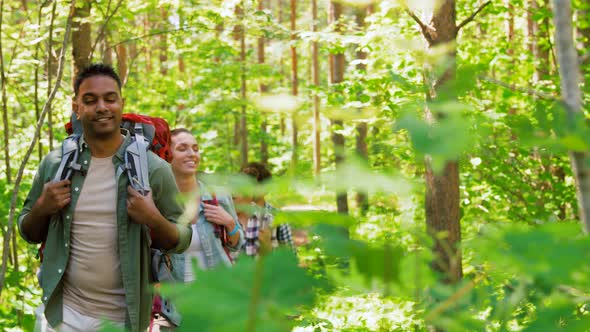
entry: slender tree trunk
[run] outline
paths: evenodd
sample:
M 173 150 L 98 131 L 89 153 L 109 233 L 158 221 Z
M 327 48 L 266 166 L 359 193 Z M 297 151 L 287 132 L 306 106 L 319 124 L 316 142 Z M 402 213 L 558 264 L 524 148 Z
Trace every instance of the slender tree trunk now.
M 102 60 L 104 64 L 112 65 L 113 63 L 112 50 L 109 44 L 108 38 L 109 34 L 109 31 L 105 29 L 104 37 L 103 38 L 101 42 Z
M 505 0 L 504 5 L 508 8 L 506 24 L 506 34 L 508 42 L 507 55 L 511 58 L 510 63 L 508 70 L 508 76 L 511 76 L 513 74 L 516 63 L 516 59 L 514 56 L 514 50 L 515 46 L 514 41 L 514 35 L 515 33 L 514 28 L 515 20 L 514 13 L 515 9 L 513 3 L 509 0 Z M 517 111 L 516 107 L 510 106 L 508 113 L 511 115 L 515 115 Z M 517 140 L 516 134 L 512 130 L 511 139 L 513 140 Z
M 559 66 L 559 70 L 561 85 L 561 91 L 566 110 L 570 119 L 577 119 L 582 111 L 582 97 L 579 85 L 579 79 L 580 75 L 577 52 L 576 53 L 572 34 L 573 30 L 571 18 L 572 17 L 571 2 L 563 0 L 553 0 L 554 23 L 556 28 L 555 36 Z M 588 153 L 584 152 L 577 152 L 571 151 L 570 156 L 572 168 L 576 181 L 576 185 L 579 208 L 579 213 L 583 228 L 586 233 L 590 232 L 590 170 L 588 166 Z
M 298 76 L 297 51 L 294 43 L 296 39 L 297 0 L 290 0 L 290 7 L 291 13 L 290 17 L 291 37 L 291 61 L 292 59 L 291 68 L 291 72 L 292 94 L 294 97 L 298 97 Z M 293 110 L 292 117 L 292 154 L 291 165 L 294 170 L 297 166 L 298 156 L 298 133 L 297 114 L 297 110 Z
M 280 81 L 280 85 L 283 86 L 283 77 L 286 76 L 284 72 L 284 59 L 283 54 L 280 55 L 279 64 L 279 76 L 281 77 Z M 282 26 L 283 20 L 283 0 L 277 0 L 278 2 L 277 6 L 278 8 L 278 24 Z M 285 119 L 283 113 L 282 113 L 278 116 L 280 116 L 280 123 L 279 121 L 280 133 L 281 137 L 285 137 L 286 128 Z
M 535 13 L 540 10 L 538 0 L 528 0 L 527 17 L 527 26 L 528 32 L 529 48 L 536 62 L 533 80 L 534 82 L 538 82 L 540 80 L 546 79 L 550 72 L 550 49 L 543 45 L 542 40 L 544 39 L 549 41 L 548 22 L 549 18 L 544 18 L 540 25 L 534 18 Z
M 320 99 L 316 90 L 313 96 L 313 103 L 314 107 L 313 116 L 314 120 L 313 125 L 314 136 L 313 137 L 314 147 L 313 151 L 314 157 L 314 174 L 317 175 L 321 172 L 321 146 L 320 133 L 321 129 L 320 114 Z M 318 42 L 314 40 L 311 45 L 312 49 L 312 72 L 313 82 L 315 89 L 319 89 L 320 85 L 319 70 L 320 72 L 319 63 L 319 47 Z M 317 4 L 317 0 L 312 0 L 312 31 L 317 33 L 318 29 Z
M 578 17 L 582 19 L 579 21 L 585 20 L 586 25 L 583 27 L 578 27 L 577 30 L 579 36 L 581 40 L 581 45 L 583 61 L 580 65 L 581 65 L 583 69 L 590 64 L 590 54 L 587 53 L 590 52 L 590 6 L 590 0 L 585 0 L 584 3 L 586 9 L 580 11 Z M 586 82 L 586 85 L 590 85 L 590 82 Z
M 536 31 L 536 23 L 533 17 L 536 5 L 535 0 L 527 0 L 526 5 L 527 30 L 527 39 L 526 37 L 528 50 L 532 55 L 536 46 L 536 37 L 535 39 Z
M 124 44 L 120 44 L 116 46 L 117 67 L 119 75 L 123 86 L 125 86 L 127 81 L 128 75 L 128 63 L 127 48 Z
M 168 60 L 168 53 L 167 55 L 168 47 L 167 33 L 163 33 L 159 35 L 160 42 L 159 43 L 159 52 L 160 68 L 160 72 L 163 76 L 167 76 L 168 70 L 167 62 Z M 168 12 L 166 8 L 162 7 L 161 10 L 161 22 L 163 22 L 161 26 L 161 30 L 165 30 L 165 23 L 168 19 Z
M 356 139 L 356 153 L 364 162 L 368 163 L 368 148 L 366 140 L 368 132 L 368 123 L 363 121 L 357 124 L 356 129 L 357 134 Z M 364 190 L 357 192 L 356 198 L 357 206 L 360 208 L 361 214 L 365 215 L 369 207 L 368 200 L 368 192 Z M 361 31 L 365 31 L 365 19 L 370 8 L 365 9 L 358 9 L 356 12 L 356 22 L 358 27 Z M 358 60 L 365 60 L 367 57 L 367 53 L 359 49 L 356 54 Z M 364 75 L 366 71 L 366 65 L 362 62 L 357 65 L 357 70 L 361 71 Z
M 179 75 L 181 80 L 186 81 L 185 70 L 185 63 L 182 54 L 178 54 L 178 67 Z M 177 127 L 178 121 L 180 117 L 180 114 L 183 113 L 183 112 L 186 107 L 184 101 L 183 101 L 178 104 L 178 106 L 176 112 L 175 122 L 174 127 Z
M 240 46 L 240 57 L 241 71 L 240 75 L 241 85 L 240 91 L 241 97 L 241 111 L 239 123 L 239 129 L 241 166 L 245 166 L 248 162 L 248 139 L 246 106 L 247 94 L 246 67 L 246 47 L 245 32 L 244 19 L 245 7 L 244 9 L 245 1 L 241 1 L 236 7 L 236 13 L 240 20 L 240 22 L 234 29 L 235 38 L 239 40 Z
M 340 168 L 344 162 L 345 158 L 345 141 L 344 137 L 340 132 L 343 126 L 343 120 L 331 119 L 332 129 L 332 140 L 334 145 L 336 168 Z M 333 84 L 337 84 L 343 82 L 344 78 L 345 62 L 344 53 L 331 54 L 329 55 L 330 73 L 330 82 Z M 342 28 L 339 23 L 342 13 L 342 4 L 338 2 L 330 1 L 329 19 L 331 24 L 336 23 L 337 25 L 337 31 L 341 32 Z M 347 192 L 337 193 L 337 212 L 347 214 L 348 210 Z
M 2 42 L 3 38 L 0 38 L 0 77 L 1 83 L 2 105 L 2 114 L 4 147 L 5 171 L 6 177 L 6 181 L 8 185 L 12 184 L 12 176 L 10 160 L 10 153 L 9 149 L 10 145 L 10 130 L 8 117 L 7 94 L 6 90 L 7 88 L 4 58 L 4 46 Z M 1 0 L 0 5 L 0 35 L 4 30 L 4 11 L 4 0 Z M 8 235 L 3 241 L 10 241 L 10 236 L 6 233 L 4 234 Z
M 504 6 L 508 8 L 507 14 L 506 27 L 506 32 L 508 43 L 507 55 L 512 56 L 514 55 L 514 22 L 515 24 L 514 15 L 514 6 L 511 0 L 504 0 Z M 514 63 L 514 60 L 511 62 Z
M 38 122 L 40 114 L 39 101 L 39 74 L 41 59 L 39 59 L 39 51 L 42 43 L 37 43 L 35 47 L 35 60 L 37 60 L 37 64 L 35 65 L 34 84 L 34 97 L 35 113 L 35 117 Z M 38 11 L 38 19 L 37 23 L 39 31 L 38 38 L 40 37 L 41 31 L 42 6 L 39 6 Z M 39 139 L 38 146 L 38 156 L 40 162 L 43 158 L 44 154 L 42 141 Z
M 268 117 L 266 114 L 262 114 L 263 119 L 261 124 L 260 157 L 261 162 L 265 165 L 267 165 L 269 156 L 268 153 L 268 142 L 267 121 Z M 258 63 L 262 65 L 265 63 L 265 39 L 263 35 L 261 35 L 258 40 Z M 262 82 L 259 87 L 259 91 L 261 95 L 265 94 L 269 88 Z M 259 12 L 264 10 L 264 0 L 259 0 L 258 7 Z
M 92 2 L 88 0 L 84 0 L 79 2 L 81 3 L 74 11 L 74 17 L 72 39 L 73 71 L 72 83 L 74 82 L 75 78 L 80 70 L 90 65 L 91 61 L 90 56 L 92 48 L 91 45 L 91 25 L 87 21 L 90 16 Z
M 150 47 L 144 46 L 143 50 L 144 50 L 145 55 L 146 67 L 146 71 L 148 74 L 152 72 L 152 48 Z M 144 18 L 143 23 L 144 35 L 149 33 L 151 29 L 150 18 L 150 17 L 149 13 L 147 13 Z
M 53 2 L 51 17 L 50 21 L 48 42 L 47 47 L 48 47 L 47 60 L 47 78 L 48 82 L 47 89 L 47 97 L 49 97 L 51 90 L 52 82 L 52 78 L 57 69 L 57 58 L 54 54 L 53 49 L 53 34 L 56 12 L 57 1 Z M 50 103 L 48 106 L 47 121 L 47 128 L 49 139 L 49 151 L 53 150 L 54 146 L 53 123 L 52 109 L 52 105 Z
M 8 188 L 12 183 L 12 173 L 10 161 L 10 130 L 8 118 L 7 93 L 6 90 L 7 88 L 4 58 L 4 47 L 1 36 L 4 30 L 4 0 L 0 0 L 0 75 L 1 85 L 2 107 L 2 118 L 4 133 L 4 154 L 6 173 L 6 184 Z M 3 226 L 3 258 L 2 262 L 3 274 L 4 275 L 9 258 L 11 258 L 10 245 L 12 237 L 11 234 L 11 220 L 8 220 L 7 230 L 5 232 Z M 14 261 L 10 259 L 11 262 L 14 266 Z M 0 283 L 0 293 L 2 286 Z
M 128 47 L 129 53 L 129 58 L 131 61 L 132 63 L 139 55 L 139 53 L 137 49 L 137 45 L 135 42 L 131 42 Z

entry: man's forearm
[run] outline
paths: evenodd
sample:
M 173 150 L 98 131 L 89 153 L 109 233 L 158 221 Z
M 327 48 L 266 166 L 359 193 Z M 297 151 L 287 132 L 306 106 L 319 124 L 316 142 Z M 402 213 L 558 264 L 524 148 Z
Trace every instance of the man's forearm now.
M 179 239 L 179 233 L 176 225 L 170 222 L 165 218 L 161 215 L 155 217 L 150 226 L 151 234 L 152 234 L 153 246 L 160 249 L 169 250 L 174 248 L 178 245 Z
M 37 207 L 34 205 L 30 212 L 25 215 L 22 221 L 21 226 L 23 234 L 32 242 L 39 243 L 45 240 L 47 236 L 50 219 L 50 215 L 41 214 Z

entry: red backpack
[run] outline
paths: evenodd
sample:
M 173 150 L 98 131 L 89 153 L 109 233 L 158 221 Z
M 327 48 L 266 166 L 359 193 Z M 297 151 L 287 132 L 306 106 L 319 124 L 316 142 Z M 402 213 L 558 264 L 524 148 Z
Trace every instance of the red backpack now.
M 132 113 L 126 113 L 122 115 L 122 120 L 121 127 L 127 129 L 130 133 L 134 133 L 134 127 L 136 123 L 143 124 L 144 136 L 150 140 L 150 150 L 157 154 L 161 158 L 168 162 L 172 159 L 170 147 L 171 137 L 169 126 L 165 119 Z M 71 135 L 78 131 L 74 129 L 74 124 L 78 121 L 72 120 L 65 125 L 66 132 Z

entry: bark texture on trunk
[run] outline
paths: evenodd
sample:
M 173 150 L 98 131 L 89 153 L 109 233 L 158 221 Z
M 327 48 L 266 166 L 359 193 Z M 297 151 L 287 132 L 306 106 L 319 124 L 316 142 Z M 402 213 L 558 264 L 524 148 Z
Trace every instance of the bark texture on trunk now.
M 345 140 L 344 135 L 338 132 L 343 127 L 343 120 L 333 119 L 331 120 L 332 128 L 332 141 L 334 145 L 336 168 L 340 168 L 344 162 L 345 158 Z M 337 54 L 330 54 L 329 60 L 330 68 L 330 82 L 333 84 L 337 84 L 343 82 L 344 78 L 345 64 L 344 54 L 339 53 Z M 330 24 L 337 23 L 337 31 L 341 31 L 342 27 L 338 23 L 342 15 L 343 9 L 342 3 L 330 1 L 329 8 L 329 20 Z M 337 210 L 339 213 L 348 214 L 348 197 L 346 192 L 337 193 Z
M 128 70 L 128 61 L 127 48 L 125 44 L 120 44 L 116 46 L 117 63 L 118 73 L 120 77 L 122 85 L 125 86 L 126 82 L 127 82 Z
M 247 123 L 246 104 L 247 92 L 246 69 L 246 52 L 245 29 L 243 24 L 244 14 L 244 1 L 242 1 L 239 6 L 239 16 L 242 21 L 238 27 L 240 44 L 241 77 L 241 102 L 242 100 L 240 123 L 240 129 L 241 165 L 244 166 L 248 163 L 248 136 Z
M 260 128 L 261 132 L 260 145 L 260 162 L 267 166 L 269 157 L 268 150 L 268 142 L 267 121 L 268 117 L 266 114 L 262 114 L 263 119 Z M 258 64 L 265 64 L 265 39 L 263 35 L 258 38 Z M 261 95 L 265 94 L 269 88 L 262 82 L 259 86 L 259 91 Z M 265 5 L 265 1 L 260 0 L 258 6 L 258 10 L 263 12 Z
M 291 13 L 290 18 L 291 38 L 292 44 L 290 49 L 291 53 L 291 75 L 292 91 L 292 95 L 296 97 L 298 96 L 298 64 L 297 51 L 295 45 L 293 44 L 296 39 L 296 20 L 297 0 L 290 0 L 290 11 Z M 293 168 L 295 168 L 297 164 L 298 158 L 298 133 L 297 114 L 297 110 L 293 110 L 291 121 L 292 125 L 292 154 L 291 163 Z
M 428 155 L 425 159 L 426 169 L 425 175 L 426 187 L 425 205 L 427 232 L 433 237 L 435 244 L 434 250 L 435 258 L 432 264 L 433 268 L 444 276 L 444 281 L 450 283 L 457 283 L 462 277 L 462 258 L 459 246 L 461 241 L 460 214 L 459 167 L 457 161 L 447 161 L 441 173 L 434 172 L 431 159 Z M 425 78 L 428 89 L 426 98 L 431 101 L 441 97 L 444 90 L 444 98 L 455 98 L 452 85 L 455 78 L 456 64 L 456 40 L 458 29 L 456 22 L 455 0 L 443 0 L 428 26 L 419 21 L 424 36 L 430 48 L 443 44 L 448 44 L 449 48 L 443 59 L 433 66 L 445 66 L 441 68 L 426 68 Z M 434 122 L 438 119 L 444 118 L 445 114 L 433 114 L 430 109 L 425 108 L 425 118 L 429 121 Z
M 73 66 L 73 71 L 72 84 L 74 81 L 76 76 L 80 70 L 90 65 L 91 61 L 90 56 L 92 48 L 91 41 L 91 24 L 87 21 L 90 16 L 92 1 L 86 0 L 78 3 L 74 11 L 74 20 L 72 26 L 72 44 Z
M 160 72 L 163 76 L 166 76 L 168 72 L 168 63 L 167 65 L 168 57 L 168 42 L 167 33 L 162 33 L 164 34 L 160 34 L 159 49 Z M 168 22 L 168 10 L 162 6 L 161 11 L 161 16 L 162 22 Z M 166 27 L 162 26 L 162 30 Z
M 579 84 L 579 79 L 580 75 L 577 52 L 576 52 L 572 33 L 573 29 L 572 24 L 572 17 L 571 2 L 563 0 L 553 0 L 554 23 L 556 28 L 555 35 L 561 85 L 561 93 L 569 119 L 576 119 L 582 111 L 582 96 Z M 579 207 L 579 214 L 585 233 L 590 232 L 590 170 L 588 166 L 588 153 L 584 152 L 575 152 L 571 151 L 570 157 L 572 168 L 576 182 L 576 188 Z
M 358 123 L 356 127 L 356 150 L 357 156 L 367 163 L 368 163 L 368 148 L 366 140 L 368 133 L 368 123 L 363 121 Z M 357 205 L 361 212 L 364 216 L 368 210 L 369 205 L 368 198 L 368 191 L 357 191 L 356 198 Z M 361 31 L 365 31 L 365 21 L 367 14 L 372 10 L 370 8 L 356 10 L 356 22 L 358 27 Z M 363 51 L 359 50 L 356 54 L 357 59 L 364 60 L 367 58 L 367 53 Z M 366 72 L 366 65 L 363 63 L 359 63 L 356 69 L 364 73 Z
M 313 114 L 313 141 L 314 147 L 313 151 L 314 157 L 314 174 L 319 174 L 321 169 L 321 146 L 320 133 L 321 129 L 320 116 L 320 99 L 316 92 L 313 97 L 313 103 L 314 107 Z M 314 87 L 319 88 L 320 84 L 319 73 L 320 70 L 319 65 L 319 46 L 317 41 L 313 41 L 311 46 L 312 50 L 312 75 Z M 317 0 L 312 0 L 312 32 L 318 32 Z

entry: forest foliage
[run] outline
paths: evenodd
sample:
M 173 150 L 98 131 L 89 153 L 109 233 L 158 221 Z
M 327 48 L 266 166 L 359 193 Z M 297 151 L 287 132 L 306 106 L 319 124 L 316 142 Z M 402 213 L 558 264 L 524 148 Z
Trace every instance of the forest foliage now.
M 163 117 L 174 127 L 187 127 L 197 135 L 202 153 L 201 168 L 211 182 L 236 191 L 251 191 L 253 186 L 234 175 L 244 161 L 267 160 L 275 177 L 264 189 L 271 204 L 282 209 L 276 219 L 308 232 L 308 242 L 293 252 L 279 250 L 259 260 L 240 260 L 233 268 L 198 272 L 198 283 L 163 286 L 184 315 L 181 330 L 232 331 L 423 331 L 433 326 L 446 331 L 586 331 L 590 329 L 590 238 L 582 231 L 575 181 L 568 153 L 590 151 L 587 107 L 590 97 L 590 0 L 572 0 L 573 35 L 579 60 L 583 110 L 578 116 L 568 116 L 562 99 L 553 4 L 546 0 L 487 1 L 393 1 L 317 1 L 317 21 L 313 19 L 314 0 L 291 1 L 284 0 L 134 1 L 0 0 L 0 48 L 3 114 L 0 165 L 0 209 L 5 275 L 0 298 L 0 328 L 9 331 L 32 330 L 40 295 L 35 273 L 39 265 L 36 248 L 15 235 L 15 220 L 8 217 L 19 166 L 24 170 L 13 208 L 20 209 L 41 157 L 61 143 L 71 110 L 71 79 L 76 67 L 74 53 L 90 50 L 88 61 L 109 63 L 118 69 L 124 83 L 125 111 Z M 426 224 L 428 217 L 429 169 L 443 177 L 450 161 L 458 163 L 459 245 L 444 247 L 451 231 L 430 232 Z M 428 23 L 432 15 L 451 2 L 456 10 L 456 24 L 465 23 L 457 33 L 455 42 L 430 45 L 418 21 Z M 58 79 L 59 54 L 64 53 L 63 77 L 52 101 L 49 96 Z M 74 35 L 90 27 L 84 44 L 66 33 L 70 18 Z M 47 109 L 37 144 L 32 138 L 43 108 Z M 452 68 L 455 76 L 439 86 L 431 84 Z M 463 278 L 448 277 L 458 260 Z M 344 194 L 348 209 L 342 212 L 336 198 Z M 34 153 L 25 161 L 27 149 L 33 142 Z M 334 8 L 341 9 L 341 16 L 334 21 Z M 439 206 L 436 212 L 445 215 L 447 206 Z M 318 52 L 317 64 L 313 58 L 315 44 Z

